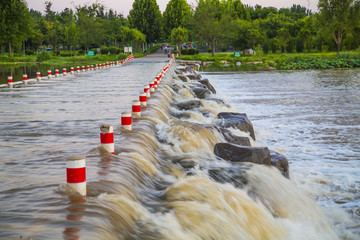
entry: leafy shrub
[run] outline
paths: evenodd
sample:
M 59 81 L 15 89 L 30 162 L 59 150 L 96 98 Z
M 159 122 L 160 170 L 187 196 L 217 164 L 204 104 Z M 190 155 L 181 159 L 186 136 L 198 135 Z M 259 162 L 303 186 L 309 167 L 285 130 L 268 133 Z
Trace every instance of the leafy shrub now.
M 34 55 L 34 51 L 30 49 L 26 49 L 25 52 L 26 55 Z
M 120 60 L 127 59 L 125 58 L 129 55 L 122 53 L 121 52 L 118 56 L 118 59 Z
M 43 51 L 37 54 L 37 61 L 40 62 L 45 61 L 51 59 L 51 57 L 49 53 L 45 51 Z
M 226 52 L 227 50 L 226 46 L 225 48 L 224 46 L 221 50 L 222 52 Z
M 188 49 L 181 49 L 181 54 L 184 55 L 188 55 Z
M 54 56 L 56 56 L 60 55 L 60 51 L 58 50 L 54 50 L 53 53 Z
M 101 54 L 108 54 L 109 52 L 109 48 L 105 46 L 101 46 L 100 50 Z
M 79 50 L 78 51 L 78 55 L 84 55 L 85 53 L 86 52 L 82 49 L 81 49 Z
M 199 53 L 199 50 L 194 48 L 190 48 L 189 50 L 188 48 L 188 55 L 195 55 Z
M 208 48 L 207 51 L 208 53 L 212 53 L 212 48 Z
M 110 46 L 112 47 L 108 47 L 108 52 L 109 50 L 110 54 L 119 54 L 120 52 L 120 48 L 114 47 L 116 46 Z
M 70 52 L 60 52 L 60 56 L 65 57 L 71 57 L 73 54 Z

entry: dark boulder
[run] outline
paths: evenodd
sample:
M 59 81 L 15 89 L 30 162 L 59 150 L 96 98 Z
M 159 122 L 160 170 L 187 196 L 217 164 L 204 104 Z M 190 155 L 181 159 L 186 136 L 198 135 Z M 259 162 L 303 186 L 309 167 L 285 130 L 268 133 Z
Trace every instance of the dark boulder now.
M 210 168 L 208 171 L 210 178 L 217 182 L 224 183 L 230 183 L 234 185 L 235 187 L 239 188 L 243 188 L 248 182 L 246 171 L 250 169 L 252 167 L 251 166 L 243 164 L 232 164 L 231 166 L 227 167 L 214 168 Z
M 227 128 L 232 127 L 237 128 L 242 131 L 250 133 L 250 135 L 255 141 L 255 135 L 252 123 L 251 123 L 246 114 L 246 113 L 223 112 L 222 112 L 217 115 L 217 116 L 219 120 L 221 120 L 218 124 L 219 126 Z
M 269 149 L 266 147 L 253 147 L 241 146 L 229 143 L 217 143 L 214 148 L 214 154 L 219 157 L 225 160 L 232 162 L 250 162 L 258 164 L 269 165 L 270 167 L 271 163 L 271 157 Z
M 197 98 L 202 99 L 203 99 L 209 96 L 210 94 L 211 96 L 211 92 L 208 89 L 204 88 L 191 88 L 192 92 L 194 93 Z
M 229 130 L 224 128 L 218 128 L 219 130 L 222 134 L 227 142 L 238 145 L 243 146 L 251 146 L 251 145 L 250 141 L 248 137 L 243 137 L 235 135 Z
M 178 102 L 172 105 L 174 106 L 180 110 L 189 110 L 200 107 L 201 105 L 201 104 L 200 100 L 188 100 L 190 101 L 186 101 Z
M 208 79 L 202 79 L 198 81 L 203 84 L 207 87 L 208 91 L 209 90 L 214 94 L 216 94 L 216 90 L 215 89 L 210 83 Z
M 271 150 L 270 149 L 271 161 L 271 165 L 275 167 L 280 170 L 280 171 L 286 178 L 290 178 L 289 175 L 289 166 L 288 159 L 283 155 L 275 151 Z
M 182 81 L 185 82 L 189 82 L 189 80 L 186 76 L 182 75 L 176 75 L 175 78 L 177 77 L 178 78 Z
M 191 80 L 201 80 L 202 76 L 200 75 L 194 74 L 190 74 L 192 75 L 187 75 L 187 77 Z

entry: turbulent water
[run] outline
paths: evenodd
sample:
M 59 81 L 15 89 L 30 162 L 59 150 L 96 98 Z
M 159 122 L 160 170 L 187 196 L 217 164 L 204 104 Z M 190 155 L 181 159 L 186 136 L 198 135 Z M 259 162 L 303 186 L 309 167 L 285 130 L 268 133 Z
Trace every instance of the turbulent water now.
M 159 88 L 151 97 L 141 117 L 134 119 L 132 132 L 120 128 L 120 116 L 123 111 L 130 110 L 131 101 L 137 98 L 140 90 L 164 67 L 168 60 L 135 60 L 124 66 L 43 81 L 35 84 L 0 89 L 0 151 L 1 155 L 0 186 L 0 239 L 30 238 L 35 239 L 254 239 L 359 239 L 359 233 L 359 138 L 359 71 L 234 74 L 205 74 L 219 94 L 201 100 L 201 106 L 187 111 L 176 109 L 174 103 L 196 99 L 189 89 L 193 81 L 186 83 L 174 79 L 176 65 L 169 70 Z M 230 111 L 246 112 L 254 125 L 257 141 L 252 141 L 252 146 L 267 146 L 287 156 L 290 162 L 291 180 L 284 178 L 277 169 L 260 165 L 242 164 L 245 185 L 236 185 L 239 176 L 230 175 L 229 183 L 216 182 L 208 173 L 212 171 L 222 171 L 224 175 L 234 165 L 216 157 L 213 153 L 215 143 L 227 141 L 215 128 L 205 126 L 217 123 L 216 113 Z M 83 198 L 72 191 L 65 184 L 65 159 L 71 154 L 81 154 L 87 158 L 87 197 Z M 106 154 L 99 146 L 99 126 L 104 123 L 114 124 L 115 155 Z M 249 134 L 230 128 L 233 134 L 245 137 Z M 230 103 L 213 100 L 222 96 Z

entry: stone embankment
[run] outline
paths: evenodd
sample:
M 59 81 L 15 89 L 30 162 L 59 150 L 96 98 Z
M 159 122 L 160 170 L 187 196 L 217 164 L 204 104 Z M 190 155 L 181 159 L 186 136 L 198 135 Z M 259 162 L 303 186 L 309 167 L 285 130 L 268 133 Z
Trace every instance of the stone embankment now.
M 254 128 L 246 113 L 228 112 L 221 112 L 216 115 L 215 124 L 200 125 L 214 131 L 215 130 L 220 133 L 226 141 L 216 143 L 213 151 L 217 158 L 223 161 L 227 161 L 231 163 L 231 167 L 226 169 L 220 168 L 209 169 L 209 174 L 215 181 L 224 182 L 230 182 L 237 186 L 243 186 L 246 182 L 246 171 L 252 166 L 246 163 L 258 164 L 276 167 L 286 178 L 289 178 L 289 166 L 287 158 L 285 156 L 266 147 L 255 147 L 250 144 L 256 140 Z M 195 98 L 190 100 L 172 103 L 172 105 L 180 111 L 176 113 L 169 113 L 176 118 L 189 118 L 189 111 L 198 111 L 202 104 L 202 100 L 208 100 L 220 103 L 225 104 L 224 100 L 214 97 L 216 91 L 207 78 L 205 79 L 195 71 L 193 65 L 178 65 L 175 71 L 174 80 L 181 80 L 183 84 L 179 84 L 175 81 L 171 84 L 171 88 L 178 93 L 185 88 L 193 92 Z M 247 133 L 249 137 L 239 136 L 233 133 L 234 129 Z M 186 161 L 182 166 L 187 169 L 195 166 L 197 164 Z M 193 128 L 195 132 L 197 128 Z

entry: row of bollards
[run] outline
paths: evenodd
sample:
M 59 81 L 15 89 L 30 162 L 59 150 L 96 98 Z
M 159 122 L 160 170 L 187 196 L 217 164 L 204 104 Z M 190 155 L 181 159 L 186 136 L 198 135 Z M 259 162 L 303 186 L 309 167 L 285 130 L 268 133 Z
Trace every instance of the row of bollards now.
M 82 72 L 98 70 L 98 69 L 107 68 L 114 65 L 118 65 L 118 64 L 122 65 L 126 63 L 130 60 L 134 58 L 134 55 L 129 55 L 126 59 L 118 61 L 114 61 L 105 63 L 96 64 L 94 69 L 94 65 L 87 65 L 87 67 L 83 66 L 82 67 Z M 13 80 L 13 76 L 8 76 L 8 87 L 12 89 L 14 84 Z M 23 84 L 26 85 L 28 84 L 28 78 L 27 74 L 23 74 Z M 39 83 L 42 79 L 41 72 L 37 72 L 36 74 L 36 78 Z M 52 72 L 52 70 L 48 70 L 47 75 L 48 79 L 52 78 L 53 77 Z M 60 77 L 60 74 L 59 69 L 55 69 L 55 78 Z M 75 74 L 74 67 L 70 67 L 70 73 L 71 75 Z M 67 69 L 63 67 L 63 76 L 67 76 Z M 80 74 L 80 66 L 77 66 L 76 70 L 78 74 L 79 72 Z
M 121 128 L 130 131 L 132 130 L 132 116 L 141 116 L 141 106 L 147 106 L 147 102 L 152 94 L 154 94 L 160 83 L 165 74 L 171 66 L 174 60 L 174 56 L 173 54 L 169 62 L 155 78 L 155 80 L 150 82 L 149 84 L 145 85 L 144 90 L 140 92 L 138 100 L 132 101 L 132 111 L 126 111 L 121 114 Z M 67 183 L 69 187 L 70 187 L 83 196 L 86 196 L 86 178 L 85 157 L 77 155 L 69 157 L 66 162 L 67 174 Z M 100 138 L 101 148 L 107 152 L 111 154 L 115 154 L 115 146 L 114 139 L 113 126 L 109 124 L 102 124 L 100 127 Z M 127 61 L 133 58 L 133 55 L 130 55 L 127 60 Z

